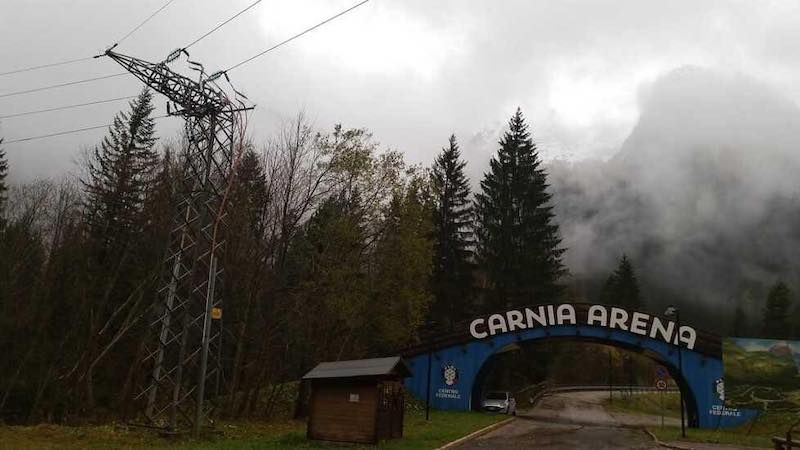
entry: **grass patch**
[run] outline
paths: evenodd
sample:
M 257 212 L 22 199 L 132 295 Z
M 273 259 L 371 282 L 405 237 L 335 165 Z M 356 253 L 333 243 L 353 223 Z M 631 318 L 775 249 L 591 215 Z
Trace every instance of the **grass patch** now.
M 433 449 L 492 424 L 499 422 L 508 418 L 510 416 L 488 414 L 473 412 L 456 412 L 432 411 L 431 422 L 425 421 L 424 413 L 415 413 L 406 415 L 405 437 L 401 440 L 389 441 L 379 447 L 383 449 L 404 450 L 412 450 Z
M 783 437 L 790 426 L 798 420 L 798 416 L 784 413 L 773 413 L 763 415 L 753 422 L 733 428 L 724 428 L 716 430 L 710 429 L 687 429 L 687 438 L 680 437 L 680 427 L 649 427 L 648 429 L 652 432 L 662 441 L 680 441 L 727 444 L 766 448 L 774 448 L 771 439 L 775 436 Z
M 687 429 L 687 437 L 683 439 L 680 435 L 680 427 L 668 427 L 662 428 L 654 427 L 650 427 L 649 430 L 658 437 L 661 442 L 675 442 L 675 441 L 734 445 L 761 448 L 773 448 L 771 441 L 771 436 L 766 436 L 748 435 L 745 433 L 739 433 L 724 429 L 715 430 L 711 429 Z
M 613 401 L 605 400 L 605 408 L 612 412 L 654 415 L 659 417 L 662 412 L 662 400 L 664 417 L 680 417 L 680 397 L 678 392 L 649 392 L 630 395 L 626 394 L 619 396 L 615 395 Z
M 172 450 L 223 450 L 324 449 L 337 448 L 362 449 L 375 447 L 307 441 L 305 437 L 305 421 L 282 421 L 278 422 L 226 422 L 218 425 L 219 436 L 202 440 L 193 440 L 186 438 L 166 439 L 144 430 L 116 427 L 112 425 L 71 427 L 51 425 L 42 425 L 27 427 L 5 426 L 0 428 L 0 450 L 76 450 L 113 449 L 124 450 L 149 449 Z M 387 441 L 378 446 L 382 449 L 397 450 L 413 450 L 432 449 L 494 423 L 504 420 L 507 416 L 465 412 L 432 411 L 430 422 L 425 421 L 424 411 L 408 411 L 405 420 L 405 435 L 403 439 Z

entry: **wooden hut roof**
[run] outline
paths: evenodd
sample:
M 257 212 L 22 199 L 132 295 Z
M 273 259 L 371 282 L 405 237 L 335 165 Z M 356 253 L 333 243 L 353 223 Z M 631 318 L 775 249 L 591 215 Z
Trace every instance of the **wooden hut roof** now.
M 371 376 L 396 375 L 406 377 L 411 375 L 411 371 L 401 357 L 396 356 L 394 357 L 380 358 L 327 362 L 322 362 L 302 377 L 304 379 L 348 378 L 353 377 L 367 377 Z

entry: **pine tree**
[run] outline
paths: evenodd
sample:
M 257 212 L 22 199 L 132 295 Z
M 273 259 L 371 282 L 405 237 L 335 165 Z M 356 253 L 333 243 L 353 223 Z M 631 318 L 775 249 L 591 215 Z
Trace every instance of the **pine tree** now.
M 8 166 L 4 150 L 2 148 L 3 139 L 0 137 L 0 232 L 4 228 L 5 218 L 4 214 L 5 210 L 5 205 L 7 188 L 6 181 Z
M 763 313 L 763 319 L 762 336 L 766 338 L 783 339 L 789 338 L 792 332 L 791 327 L 790 311 L 791 299 L 791 291 L 785 283 L 778 282 L 770 289 Z
M 642 307 L 642 301 L 640 297 L 640 291 L 631 261 L 624 255 L 623 255 L 616 270 L 609 276 L 603 288 L 602 295 L 602 302 L 606 304 L 613 304 L 636 310 Z
M 730 335 L 736 337 L 741 337 L 747 335 L 747 318 L 741 305 L 737 305 L 734 315 L 731 331 Z
M 158 158 L 153 148 L 157 139 L 154 135 L 155 123 L 151 116 L 154 109 L 151 90 L 146 89 L 130 103 L 130 111 L 117 114 L 106 136 L 99 147 L 95 147 L 88 169 L 88 177 L 82 181 L 86 192 L 86 214 L 91 236 L 109 248 L 123 244 L 141 228 L 140 217 L 148 190 L 152 186 Z
M 93 408 L 97 400 L 120 388 L 116 380 L 102 377 L 94 378 L 94 374 L 125 365 L 127 351 L 137 351 L 139 344 L 130 332 L 113 345 L 118 351 L 110 353 L 100 353 L 124 327 L 123 315 L 141 314 L 147 285 L 153 280 L 152 272 L 160 255 L 153 255 L 160 247 L 147 241 L 149 224 L 146 209 L 150 196 L 157 195 L 154 188 L 158 158 L 153 148 L 155 144 L 152 93 L 146 89 L 130 103 L 130 110 L 116 114 L 107 135 L 91 154 L 88 161 L 87 176 L 81 180 L 85 193 L 83 213 L 87 232 L 87 256 L 81 284 L 85 288 L 84 322 L 75 324 L 85 338 L 84 352 L 80 357 L 75 388 L 83 407 L 89 410 Z M 126 381 L 121 389 L 128 389 Z
M 432 282 L 435 299 L 429 316 L 440 326 L 448 327 L 472 314 L 471 303 L 474 237 L 472 220 L 473 214 L 471 202 L 469 182 L 464 172 L 466 162 L 460 159 L 460 151 L 454 134 L 449 139 L 449 146 L 443 149 L 436 159 L 432 168 L 433 207 L 434 211 L 433 218 L 435 245 Z
M 499 143 L 498 154 L 490 160 L 490 171 L 486 173 L 481 184 L 482 191 L 476 195 L 475 209 L 476 213 L 477 251 L 479 260 L 488 282 L 487 308 L 493 309 L 536 302 L 550 301 L 559 295 L 561 288 L 556 282 L 566 272 L 561 260 L 564 249 L 560 247 L 561 240 L 550 201 L 552 196 L 547 191 L 546 175 L 520 109 L 509 121 L 509 129 Z

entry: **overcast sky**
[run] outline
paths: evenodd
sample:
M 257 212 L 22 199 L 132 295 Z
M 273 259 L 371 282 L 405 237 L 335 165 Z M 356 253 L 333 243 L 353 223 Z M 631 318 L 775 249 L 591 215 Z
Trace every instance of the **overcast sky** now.
M 263 141 L 275 128 L 304 108 L 320 129 L 337 124 L 369 128 L 383 145 L 405 152 L 409 161 L 429 163 L 452 131 L 458 135 L 474 167 L 483 167 L 495 148 L 495 136 L 518 105 L 532 122 L 534 136 L 545 159 L 608 158 L 618 149 L 637 121 L 639 94 L 662 75 L 686 64 L 744 75 L 761 81 L 796 105 L 800 97 L 800 1 L 559 1 L 373 0 L 357 10 L 231 73 L 235 85 L 258 105 L 249 124 L 256 141 Z M 162 5 L 164 0 L 0 0 L 0 71 L 97 54 Z M 353 0 L 266 0 L 191 49 L 192 59 L 202 61 L 209 71 L 225 68 L 353 4 Z M 163 59 L 172 49 L 185 45 L 253 0 L 177 0 L 116 49 L 120 52 L 154 61 Z M 79 150 L 96 144 L 105 130 L 95 131 L 5 146 L 15 179 L 57 175 L 71 170 Z M 84 85 L 0 99 L 0 115 L 135 94 L 141 86 L 131 75 Z M 60 112 L 0 120 L 0 135 L 8 140 L 108 123 L 123 102 Z M 0 78 L 0 95 L 7 92 L 120 72 L 112 60 L 97 60 Z M 174 136 L 181 120 L 172 118 L 160 121 L 160 136 Z

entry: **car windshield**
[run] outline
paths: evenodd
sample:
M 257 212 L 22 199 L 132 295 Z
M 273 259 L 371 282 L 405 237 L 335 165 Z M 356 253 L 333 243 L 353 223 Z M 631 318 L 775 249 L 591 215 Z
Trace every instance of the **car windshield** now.
M 507 394 L 502 392 L 491 392 L 487 394 L 486 399 L 489 400 L 506 400 L 507 398 Z

